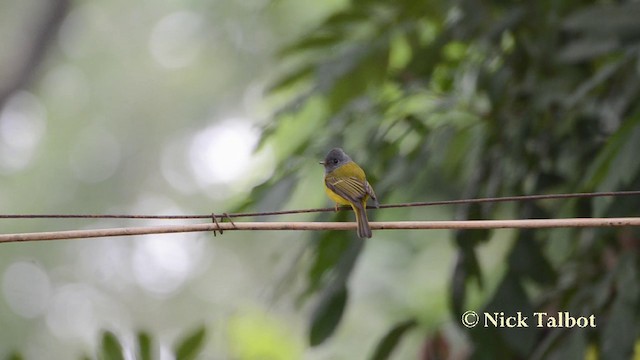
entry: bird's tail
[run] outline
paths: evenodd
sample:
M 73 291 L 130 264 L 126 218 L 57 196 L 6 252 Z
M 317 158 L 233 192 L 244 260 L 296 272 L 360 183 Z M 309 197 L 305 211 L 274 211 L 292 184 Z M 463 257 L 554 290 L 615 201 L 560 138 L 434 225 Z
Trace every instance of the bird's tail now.
M 357 224 L 357 233 L 358 237 L 363 238 L 372 238 L 372 232 L 369 225 L 365 206 L 364 204 L 360 206 L 352 206 L 356 216 Z

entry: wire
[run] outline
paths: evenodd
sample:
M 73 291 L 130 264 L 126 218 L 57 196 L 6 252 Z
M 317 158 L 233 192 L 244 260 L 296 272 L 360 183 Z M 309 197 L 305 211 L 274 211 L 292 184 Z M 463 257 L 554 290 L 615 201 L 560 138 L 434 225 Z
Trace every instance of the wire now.
M 158 226 L 80 230 L 9 234 L 0 234 L 0 243 L 51 240 L 76 239 L 121 236 L 195 232 L 238 230 L 308 230 L 312 231 L 327 230 L 355 230 L 358 225 L 354 222 L 239 222 L 233 223 L 222 222 L 218 223 L 208 223 Z M 571 227 L 615 227 L 640 226 L 640 217 L 631 217 L 629 218 L 581 218 L 547 219 L 493 220 L 445 221 L 407 221 L 385 222 L 370 222 L 371 228 L 375 230 L 400 229 L 494 229 L 517 228 L 548 228 Z
M 331 212 L 336 208 L 331 208 L 319 208 L 275 211 L 261 212 L 224 213 L 218 214 L 194 215 L 141 215 L 119 214 L 7 214 L 0 214 L 0 219 L 49 219 L 53 218 L 62 219 L 162 219 L 166 220 L 201 219 L 207 219 L 218 218 L 216 219 L 247 217 L 272 216 L 306 213 Z M 615 191 L 611 192 L 574 193 L 560 194 L 531 195 L 452 200 L 424 202 L 413 202 L 405 203 L 380 205 L 378 208 L 383 209 L 393 208 L 416 207 L 452 205 L 480 203 L 526 201 L 547 200 L 556 199 L 579 198 L 611 197 L 634 196 L 640 195 L 640 191 Z M 347 207 L 342 207 L 339 209 L 350 209 Z M 376 207 L 368 206 L 369 210 Z

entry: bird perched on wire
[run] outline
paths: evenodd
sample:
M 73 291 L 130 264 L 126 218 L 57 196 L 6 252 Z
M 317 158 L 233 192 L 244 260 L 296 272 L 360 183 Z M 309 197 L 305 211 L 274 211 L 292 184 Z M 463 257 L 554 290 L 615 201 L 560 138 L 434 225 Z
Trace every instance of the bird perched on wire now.
M 336 203 L 336 210 L 338 205 L 350 205 L 355 213 L 357 224 L 357 235 L 361 238 L 372 238 L 372 233 L 368 221 L 366 210 L 367 199 L 370 198 L 374 201 L 376 207 L 380 206 L 372 186 L 366 181 L 366 175 L 363 169 L 359 166 L 340 148 L 333 148 L 326 156 L 324 160 L 319 163 L 324 165 L 325 173 L 324 178 L 325 190 L 329 198 Z

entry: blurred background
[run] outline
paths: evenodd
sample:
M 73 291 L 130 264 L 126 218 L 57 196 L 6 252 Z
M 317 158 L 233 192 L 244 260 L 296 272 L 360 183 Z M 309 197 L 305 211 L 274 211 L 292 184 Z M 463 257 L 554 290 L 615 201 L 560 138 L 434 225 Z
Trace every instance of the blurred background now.
M 637 2 L 551 1 L 523 2 L 336 0 L 310 3 L 287 0 L 112 1 L 26 0 L 0 3 L 0 214 L 198 214 L 324 207 L 331 206 L 322 189 L 323 168 L 317 164 L 331 147 L 340 146 L 365 169 L 382 203 L 536 194 L 640 189 L 640 7 Z M 364 243 L 351 232 L 227 232 L 221 237 L 206 233 L 0 244 L 0 356 L 30 359 L 114 358 L 291 359 L 640 358 L 640 270 L 638 230 L 632 228 L 469 231 L 378 231 Z M 370 210 L 372 221 L 637 216 L 640 208 L 635 198 L 600 198 L 462 206 Z M 597 329 L 466 329 L 457 319 L 465 311 L 569 311 L 577 315 L 597 315 Z M 168 224 L 164 221 L 60 220 L 1 220 L 1 233 L 29 232 Z M 351 221 L 352 212 L 294 215 L 253 220 Z

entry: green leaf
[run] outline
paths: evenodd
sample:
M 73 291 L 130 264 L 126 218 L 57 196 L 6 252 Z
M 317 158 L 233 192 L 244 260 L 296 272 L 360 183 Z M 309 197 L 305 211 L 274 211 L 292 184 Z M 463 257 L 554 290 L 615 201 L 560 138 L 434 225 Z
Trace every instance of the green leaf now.
M 314 67 L 310 65 L 307 65 L 288 74 L 278 79 L 275 83 L 270 85 L 266 91 L 269 93 L 277 92 L 310 77 L 313 73 Z
M 102 336 L 101 347 L 101 355 L 98 357 L 103 360 L 124 360 L 123 349 L 121 344 L 117 337 L 113 333 L 109 331 L 104 331 Z
M 417 323 L 416 319 L 409 319 L 398 323 L 389 330 L 377 345 L 371 360 L 383 360 L 388 359 L 391 354 L 402 338 L 408 331 L 416 327 Z
M 590 37 L 583 39 L 578 39 L 569 43 L 558 52 L 557 57 L 560 62 L 571 63 L 576 63 L 590 60 L 619 49 L 620 45 L 616 39 L 611 37 L 600 37 L 594 38 Z
M 467 291 L 467 285 L 470 280 L 475 280 L 481 289 L 483 286 L 483 277 L 479 262 L 474 247 L 462 247 L 458 250 L 456 261 L 451 279 L 451 309 L 455 317 L 459 316 L 464 312 L 464 308 Z
M 636 318 L 638 317 L 637 304 L 630 304 L 626 302 L 620 296 L 614 301 L 609 318 L 602 333 L 601 348 L 603 358 L 612 359 L 631 359 L 634 349 L 634 342 L 639 336 Z
M 640 328 L 637 320 L 640 316 L 639 303 L 640 305 L 640 264 L 636 253 L 626 253 L 620 256 L 615 272 L 615 278 L 616 286 L 615 299 L 612 304 L 608 318 L 605 322 L 601 320 L 605 317 L 598 314 L 598 325 L 604 322 L 604 327 L 601 333 L 600 347 L 603 358 L 608 359 L 631 359 L 634 349 L 635 343 L 640 336 Z
M 312 314 L 309 334 L 310 344 L 314 346 L 320 344 L 330 336 L 340 322 L 347 298 L 347 292 L 346 283 L 361 252 L 364 245 L 364 241 L 355 237 L 354 233 L 339 231 L 325 232 L 318 243 L 315 261 L 309 272 L 310 284 L 307 293 L 315 291 L 323 287 L 316 305 Z M 339 214 L 343 219 L 349 212 L 344 211 Z M 331 273 L 330 282 L 326 280 Z
M 389 59 L 388 61 L 390 69 L 395 71 L 404 69 L 411 60 L 412 54 L 412 49 L 406 35 L 402 33 L 398 32 L 392 38 L 390 42 Z
M 341 111 L 354 100 L 366 94 L 367 90 L 376 88 L 381 85 L 386 76 L 389 57 L 388 39 L 378 39 L 365 44 L 359 44 L 351 47 L 338 59 L 327 61 L 318 69 L 319 89 L 327 95 L 332 112 L 337 113 Z
M 335 29 L 338 28 L 345 28 L 352 27 L 355 23 L 370 21 L 371 17 L 370 13 L 364 9 L 360 7 L 353 7 L 345 11 L 338 12 L 332 15 L 325 20 L 323 26 L 327 26 Z
M 205 343 L 206 333 L 206 329 L 203 325 L 194 331 L 183 338 L 182 338 L 174 348 L 174 352 L 177 360 L 188 360 L 197 359 Z
M 466 272 L 466 277 L 469 279 L 473 279 L 477 280 L 479 286 L 483 287 L 483 278 L 482 273 L 475 251 L 475 247 L 479 244 L 488 240 L 490 234 L 489 230 L 480 229 L 482 230 L 464 230 L 456 231 L 455 236 L 455 241 L 457 245 L 463 253 L 462 262 Z
M 509 255 L 509 265 L 511 270 L 523 278 L 529 278 L 539 284 L 544 285 L 552 284 L 556 277 L 556 275 L 551 265 L 541 250 L 540 246 L 533 238 L 535 232 L 530 230 L 522 230 L 518 239 Z
M 588 168 L 583 181 L 583 188 L 588 189 L 595 189 L 603 191 L 608 191 L 628 186 L 640 170 L 640 158 L 637 154 L 637 145 L 640 141 L 640 113 L 625 121 L 615 134 L 609 137 L 605 146 L 601 148 L 597 155 Z M 597 198 L 592 200 L 594 205 L 594 212 L 593 216 L 603 216 L 611 203 L 612 198 Z
M 311 346 L 316 346 L 321 344 L 329 337 L 333 334 L 342 317 L 348 297 L 348 291 L 345 285 L 338 288 L 333 288 L 323 294 L 312 315 L 309 336 L 309 342 Z
M 475 354 L 478 358 L 519 358 L 531 354 L 539 329 L 534 327 L 526 328 L 500 328 L 477 326 L 470 331 L 476 345 Z M 502 314 L 506 316 L 515 316 L 519 311 L 526 316 L 533 312 L 533 308 L 519 278 L 513 272 L 508 272 L 505 276 L 483 312 Z
M 153 358 L 152 353 L 152 338 L 148 333 L 144 332 L 139 332 L 137 335 L 138 349 L 138 353 L 137 360 L 150 360 Z
M 329 274 L 333 272 L 335 276 L 333 282 L 338 277 L 344 281 L 348 278 L 363 245 L 363 241 L 355 238 L 355 234 L 344 231 L 330 231 L 323 234 L 315 243 L 314 255 L 313 262 L 307 274 L 309 282 L 305 293 L 308 294 L 316 291 L 328 285 Z M 341 211 L 333 221 L 346 221 L 348 215 L 353 215 L 348 211 Z
M 587 101 L 587 95 L 594 91 L 598 87 L 610 81 L 620 69 L 627 62 L 624 58 L 617 61 L 611 62 L 600 67 L 592 76 L 580 83 L 567 99 L 565 101 L 565 106 L 570 107 L 578 106 L 583 101 Z M 561 51 L 559 56 L 562 61 L 563 54 L 567 49 Z M 569 47 L 573 46 L 570 43 Z
M 637 37 L 640 33 L 640 22 L 637 21 L 640 17 L 640 4 L 636 2 L 630 2 L 611 5 L 597 5 L 584 7 L 567 17 L 563 24 L 566 29 L 576 32 L 580 32 L 599 35 L 609 35 L 613 34 L 623 38 L 632 37 Z
M 584 329 L 573 329 L 567 334 L 568 338 L 560 343 L 556 352 L 556 357 L 551 357 L 549 358 L 564 359 L 589 359 L 585 357 L 588 348 L 587 333 Z
M 451 282 L 451 300 L 452 310 L 455 317 L 460 316 L 464 311 L 464 303 L 466 299 L 466 285 L 474 279 L 481 289 L 484 285 L 484 280 L 482 270 L 475 249 L 479 243 L 486 242 L 491 234 L 490 230 L 483 230 L 461 230 L 455 231 L 454 239 L 459 249 L 457 258 Z M 483 216 L 483 208 L 478 204 L 473 204 L 463 208 L 464 213 L 459 214 L 460 218 L 473 219 L 481 219 Z
M 284 57 L 291 55 L 295 53 L 322 48 L 334 45 L 343 40 L 344 38 L 341 34 L 337 34 L 329 32 L 320 32 L 304 37 L 298 42 L 292 44 L 284 48 L 279 52 L 279 56 Z

